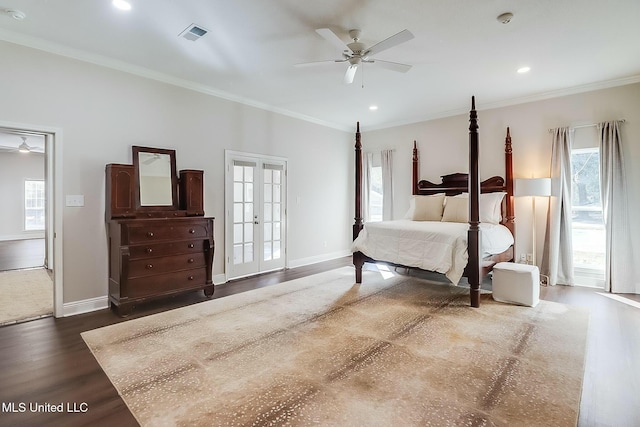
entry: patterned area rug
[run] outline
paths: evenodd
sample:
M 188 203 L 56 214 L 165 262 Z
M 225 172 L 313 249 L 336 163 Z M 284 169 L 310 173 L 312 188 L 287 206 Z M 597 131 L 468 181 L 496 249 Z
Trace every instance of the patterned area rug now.
M 83 333 L 83 338 L 137 420 L 144 426 L 172 425 L 183 426 L 306 426 L 310 425 L 361 426 L 576 426 L 583 378 L 585 346 L 589 314 L 586 310 L 542 300 L 536 309 L 497 303 L 484 294 L 480 310 L 468 307 L 468 290 L 411 277 L 394 275 L 384 279 L 377 272 L 365 271 L 362 285 L 355 285 L 353 268 L 348 267 Z
M 36 269 L 15 270 L 0 272 L 0 325 L 12 324 L 18 321 L 28 320 L 53 314 L 53 282 L 44 267 Z

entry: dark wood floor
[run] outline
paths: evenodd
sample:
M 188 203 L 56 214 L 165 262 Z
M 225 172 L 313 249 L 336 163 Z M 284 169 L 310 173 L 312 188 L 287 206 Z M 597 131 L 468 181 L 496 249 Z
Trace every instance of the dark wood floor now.
M 40 267 L 44 265 L 45 253 L 45 239 L 27 239 L 25 240 L 0 241 L 0 271 Z
M 136 422 L 80 337 L 81 332 L 123 321 L 109 310 L 102 311 L 60 319 L 48 318 L 0 328 L 0 401 L 3 410 L 0 414 L 0 426 L 136 426 Z M 640 426 L 640 309 L 602 296 L 595 289 L 558 287 L 543 288 L 541 298 L 591 308 L 591 318 L 583 393 L 579 426 Z M 215 299 L 229 295 L 271 285 L 350 264 L 350 257 L 337 260 L 235 281 L 215 287 Z M 204 297 L 200 292 L 137 307 L 130 319 L 203 301 Z M 29 403 L 71 404 L 80 409 L 83 402 L 87 404 L 85 413 L 29 413 Z M 7 411 L 12 402 L 18 412 L 20 402 L 28 405 L 25 413 Z M 632 296 L 633 301 L 640 301 L 639 296 Z

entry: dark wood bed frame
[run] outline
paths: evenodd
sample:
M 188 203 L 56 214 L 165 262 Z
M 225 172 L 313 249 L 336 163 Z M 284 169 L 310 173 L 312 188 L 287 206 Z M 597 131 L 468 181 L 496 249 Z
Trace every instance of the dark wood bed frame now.
M 473 96 L 470 114 L 469 139 L 469 174 L 459 173 L 442 176 L 442 183 L 437 184 L 424 180 L 419 180 L 419 161 L 417 145 L 414 140 L 412 166 L 412 195 L 429 195 L 439 193 L 454 195 L 469 191 L 469 209 L 468 252 L 469 258 L 464 274 L 468 279 L 470 287 L 470 303 L 472 307 L 480 307 L 480 283 L 497 262 L 514 261 L 514 250 L 512 246 L 502 253 L 480 259 L 479 201 L 481 193 L 498 192 L 507 192 L 502 204 L 502 223 L 515 235 L 513 187 L 512 148 L 509 127 L 507 131 L 505 141 L 505 178 L 495 176 L 481 182 L 479 174 L 479 155 L 477 113 L 475 109 L 475 100 Z M 361 198 L 362 184 L 362 148 L 359 121 L 356 129 L 355 160 L 355 222 L 353 226 L 353 239 L 355 240 L 363 227 Z M 354 252 L 353 261 L 356 271 L 356 283 L 362 283 L 362 267 L 365 262 L 380 262 L 401 267 L 407 267 L 373 259 L 360 252 Z

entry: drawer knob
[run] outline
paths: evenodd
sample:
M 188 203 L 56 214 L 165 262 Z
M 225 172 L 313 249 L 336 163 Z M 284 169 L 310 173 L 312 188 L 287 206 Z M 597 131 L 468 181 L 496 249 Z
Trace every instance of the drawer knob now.
M 176 212 L 172 214 L 175 216 L 178 216 L 178 213 Z
M 150 254 L 151 252 L 152 254 L 153 250 L 152 248 L 148 248 L 147 247 L 146 252 Z
M 195 229 L 189 229 L 189 233 L 191 234 L 195 234 Z
M 193 263 L 194 261 L 193 257 L 192 259 L 191 257 L 189 260 L 188 258 L 188 263 Z
M 192 243 L 191 243 L 187 246 L 190 248 L 194 248 L 194 244 Z
M 148 269 L 152 269 L 153 267 L 153 265 L 151 264 L 147 264 L 146 267 Z
M 151 232 L 147 232 L 147 236 L 151 238 L 152 237 L 154 237 L 154 233 L 150 231 Z
M 192 275 L 188 277 L 188 280 L 193 281 L 194 280 L 194 276 Z
M 152 214 L 150 213 L 147 214 L 148 217 L 152 217 Z

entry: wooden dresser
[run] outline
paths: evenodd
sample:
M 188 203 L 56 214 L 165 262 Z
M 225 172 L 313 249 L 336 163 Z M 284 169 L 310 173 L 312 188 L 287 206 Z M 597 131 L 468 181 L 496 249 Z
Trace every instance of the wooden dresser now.
M 111 306 L 122 316 L 128 315 L 136 304 L 146 301 L 188 291 L 204 290 L 205 296 L 212 297 L 214 290 L 212 275 L 214 248 L 214 219 L 204 217 L 203 200 L 203 172 L 194 170 L 181 171 L 179 179 L 176 175 L 166 180 L 171 189 L 167 189 L 166 200 L 158 199 L 162 205 L 147 206 L 141 205 L 139 170 L 140 162 L 136 161 L 140 152 L 171 155 L 175 166 L 175 151 L 168 150 L 134 147 L 134 165 L 111 164 L 106 166 L 107 198 L 107 220 L 109 243 L 109 297 Z

